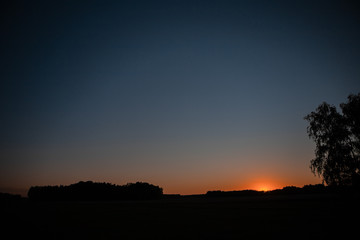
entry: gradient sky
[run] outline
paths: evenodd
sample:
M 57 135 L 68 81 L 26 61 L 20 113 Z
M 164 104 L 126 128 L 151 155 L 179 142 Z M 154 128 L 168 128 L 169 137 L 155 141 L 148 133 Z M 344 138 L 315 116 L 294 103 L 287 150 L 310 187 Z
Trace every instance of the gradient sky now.
M 25 194 L 29 187 L 35 185 L 64 185 L 86 180 L 124 184 L 128 182 L 145 181 L 163 187 L 165 193 L 194 194 L 214 190 L 269 189 L 292 185 L 300 186 L 322 182 L 309 169 L 310 160 L 314 157 L 314 145 L 306 133 L 307 122 L 302 118 L 324 101 L 337 105 L 346 100 L 347 94 L 360 92 L 360 12 L 358 6 L 348 1 L 218 1 L 10 1 L 10 5 L 1 7 L 0 102 L 0 191 Z

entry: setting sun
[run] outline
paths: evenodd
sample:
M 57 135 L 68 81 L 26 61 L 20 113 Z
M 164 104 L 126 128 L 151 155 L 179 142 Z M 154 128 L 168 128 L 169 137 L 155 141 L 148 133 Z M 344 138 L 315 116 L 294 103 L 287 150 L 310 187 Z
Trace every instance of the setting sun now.
M 264 192 L 268 191 L 273 190 L 267 186 L 261 186 L 258 188 L 254 190 L 262 191 L 266 191 Z
M 250 189 L 256 190 L 259 191 L 270 191 L 275 189 L 278 188 L 277 184 L 272 183 L 268 182 L 264 182 L 260 181 L 262 182 L 257 182 L 250 187 Z

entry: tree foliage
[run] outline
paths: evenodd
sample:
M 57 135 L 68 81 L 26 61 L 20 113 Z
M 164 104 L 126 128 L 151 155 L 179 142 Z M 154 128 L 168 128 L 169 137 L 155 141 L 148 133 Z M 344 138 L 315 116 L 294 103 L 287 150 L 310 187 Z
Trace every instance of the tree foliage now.
M 311 160 L 310 168 L 314 174 L 319 174 L 328 185 L 342 186 L 358 184 L 360 169 L 360 162 L 359 158 L 360 142 L 360 93 L 356 95 L 349 95 L 346 103 L 340 104 L 341 114 L 337 111 L 336 107 L 325 102 L 319 105 L 316 110 L 307 115 L 305 118 L 309 123 L 307 130 L 309 137 L 314 140 L 316 145 L 315 154 L 315 158 Z

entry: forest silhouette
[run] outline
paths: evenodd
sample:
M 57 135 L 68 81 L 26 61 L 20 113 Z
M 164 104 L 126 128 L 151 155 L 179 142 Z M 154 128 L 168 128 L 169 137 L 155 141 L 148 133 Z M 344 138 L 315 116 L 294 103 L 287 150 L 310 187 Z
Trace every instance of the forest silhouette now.
M 142 182 L 130 183 L 122 186 L 108 183 L 98 183 L 90 181 L 80 181 L 80 182 L 66 186 L 37 186 L 29 188 L 28 197 L 32 200 L 38 200 L 57 201 L 62 200 L 69 201 L 95 201 L 118 200 L 143 200 L 158 199 L 162 197 L 163 193 L 163 189 L 157 186 L 147 183 Z

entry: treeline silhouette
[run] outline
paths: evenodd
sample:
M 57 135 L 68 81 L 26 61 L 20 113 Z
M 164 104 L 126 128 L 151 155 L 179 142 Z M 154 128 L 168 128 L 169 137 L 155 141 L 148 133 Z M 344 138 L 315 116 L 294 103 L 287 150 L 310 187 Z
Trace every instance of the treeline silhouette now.
M 219 190 L 213 191 L 209 191 L 205 194 L 191 195 L 169 194 L 163 194 L 163 189 L 158 186 L 143 182 L 129 183 L 125 185 L 118 185 L 107 183 L 98 183 L 90 181 L 85 182 L 81 181 L 80 182 L 66 186 L 35 186 L 30 188 L 28 192 L 28 199 L 32 200 L 49 201 L 99 201 L 134 200 L 170 199 L 174 199 L 188 197 L 199 197 L 203 198 L 212 197 L 232 197 L 253 196 L 276 195 L 312 194 L 333 194 L 360 193 L 360 188 L 357 186 L 326 186 L 322 184 L 310 185 L 306 185 L 302 187 L 288 186 L 281 189 L 277 189 L 269 191 L 246 190 L 234 191 L 223 191 Z M 12 198 L 21 197 L 17 196 L 4 195 L 0 197 Z
M 81 181 L 80 182 L 66 186 L 35 186 L 30 188 L 28 192 L 28 198 L 31 200 L 56 201 L 96 201 L 129 200 L 143 200 L 158 199 L 163 196 L 163 189 L 158 186 L 143 182 L 129 183 L 125 185 L 116 185 L 108 183 L 100 183 L 89 181 L 85 182 Z
M 289 186 L 284 187 L 281 189 L 277 189 L 269 191 L 244 190 L 238 191 L 222 191 L 218 190 L 214 191 L 208 191 L 205 195 L 208 197 L 225 197 L 250 196 L 273 195 L 280 195 L 303 194 L 324 194 L 329 193 L 333 194 L 354 193 L 360 193 L 360 188 L 357 186 L 326 186 L 322 184 L 317 184 L 313 185 L 304 185 L 303 187 Z

